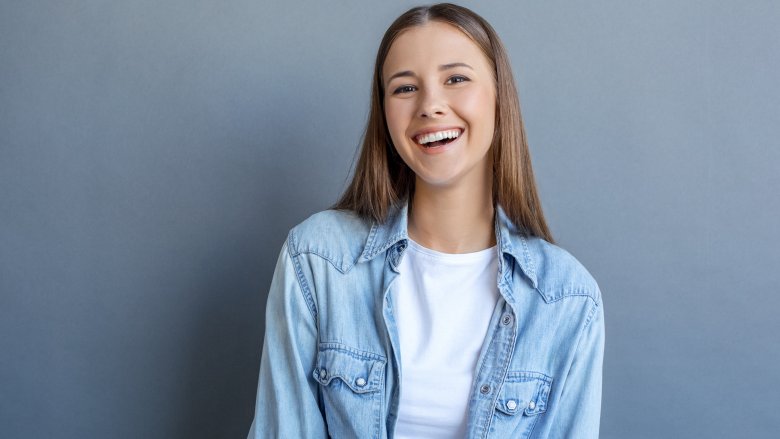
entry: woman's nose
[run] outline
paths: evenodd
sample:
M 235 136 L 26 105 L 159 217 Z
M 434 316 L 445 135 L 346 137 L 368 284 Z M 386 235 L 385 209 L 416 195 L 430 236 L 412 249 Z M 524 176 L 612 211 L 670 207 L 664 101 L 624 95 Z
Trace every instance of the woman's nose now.
M 440 94 L 433 90 L 429 90 L 422 93 L 421 101 L 419 105 L 418 113 L 419 117 L 426 118 L 438 118 L 444 116 L 447 110 L 447 106 L 444 100 Z

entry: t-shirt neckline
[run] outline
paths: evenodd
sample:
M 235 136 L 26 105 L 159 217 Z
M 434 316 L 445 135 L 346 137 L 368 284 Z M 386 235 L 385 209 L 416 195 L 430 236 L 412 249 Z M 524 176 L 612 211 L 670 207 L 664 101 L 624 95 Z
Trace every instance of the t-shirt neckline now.
M 409 249 L 423 255 L 443 261 L 454 262 L 473 262 L 489 260 L 495 256 L 497 248 L 497 245 L 485 249 L 467 253 L 448 253 L 435 250 L 425 247 L 410 238 L 409 239 Z

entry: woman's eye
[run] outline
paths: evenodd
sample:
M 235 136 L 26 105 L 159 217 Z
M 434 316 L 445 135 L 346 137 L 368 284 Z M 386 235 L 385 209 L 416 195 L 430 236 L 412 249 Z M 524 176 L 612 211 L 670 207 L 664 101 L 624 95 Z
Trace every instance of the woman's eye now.
M 411 85 L 405 85 L 399 87 L 394 90 L 393 94 L 406 93 L 414 91 L 415 87 Z
M 469 81 L 469 79 L 464 76 L 457 75 L 459 76 L 454 76 L 449 78 L 447 82 L 449 84 L 455 83 L 459 83 Z

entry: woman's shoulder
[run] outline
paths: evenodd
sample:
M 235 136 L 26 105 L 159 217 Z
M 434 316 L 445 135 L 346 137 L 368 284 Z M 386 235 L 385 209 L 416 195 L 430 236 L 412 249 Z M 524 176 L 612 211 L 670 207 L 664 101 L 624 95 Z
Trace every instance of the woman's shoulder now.
M 566 296 L 579 295 L 589 296 L 597 303 L 601 303 L 601 292 L 596 280 L 580 261 L 567 250 L 560 246 L 538 237 L 525 238 L 525 252 L 533 268 L 532 269 L 537 279 L 538 288 L 545 296 L 548 301 L 555 301 Z
M 362 252 L 372 225 L 371 221 L 363 218 L 352 211 L 329 209 L 315 213 L 291 229 L 288 236 L 288 245 L 293 254 L 313 254 L 329 260 L 338 269 L 345 271 L 354 264 Z

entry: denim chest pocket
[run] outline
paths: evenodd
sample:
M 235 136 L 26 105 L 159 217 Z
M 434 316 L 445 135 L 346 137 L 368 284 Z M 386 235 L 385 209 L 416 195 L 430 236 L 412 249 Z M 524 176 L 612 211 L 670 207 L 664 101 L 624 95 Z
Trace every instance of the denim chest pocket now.
M 355 349 L 341 343 L 320 343 L 315 367 L 312 373 L 313 378 L 319 383 L 322 393 L 322 400 L 329 433 L 334 439 L 343 437 L 376 438 L 380 437 L 380 429 L 382 418 L 382 406 L 384 398 L 384 386 L 386 358 L 380 355 Z
M 518 372 L 509 372 L 496 401 L 496 409 L 490 429 L 491 437 L 502 438 L 506 437 L 519 438 L 526 438 L 530 436 L 538 420 L 547 410 L 547 404 L 552 382 L 552 378 L 541 373 L 520 371 Z

